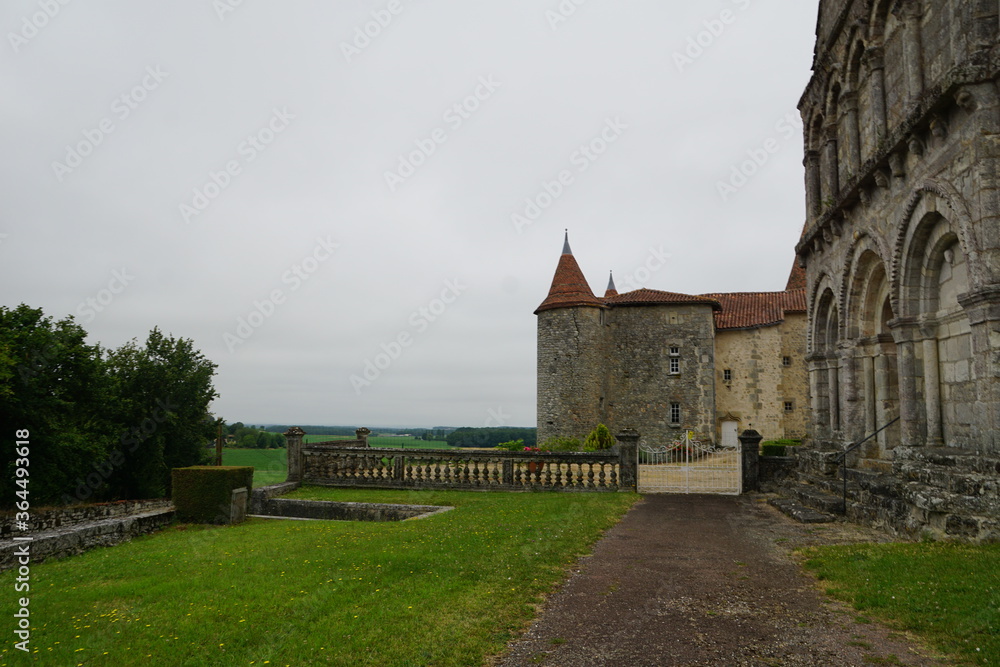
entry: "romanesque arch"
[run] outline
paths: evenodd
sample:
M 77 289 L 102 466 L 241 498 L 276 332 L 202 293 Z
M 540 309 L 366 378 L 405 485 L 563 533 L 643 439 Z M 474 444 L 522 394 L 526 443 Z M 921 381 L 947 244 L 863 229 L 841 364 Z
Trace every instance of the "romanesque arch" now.
M 911 328 L 908 337 L 913 340 L 915 386 L 914 407 L 920 419 L 926 444 L 962 447 L 970 444 L 976 397 L 976 379 L 972 353 L 972 328 L 968 317 L 958 299 L 971 290 L 973 282 L 969 269 L 970 244 L 955 211 L 961 204 L 945 199 L 939 189 L 927 186 L 914 193 L 898 236 L 895 266 L 898 285 L 898 306 L 901 315 Z
M 813 316 L 809 319 L 813 324 L 809 332 L 811 352 L 808 356 L 810 387 L 813 403 L 814 428 L 818 439 L 831 439 L 840 428 L 841 421 L 839 395 L 839 364 L 837 353 L 841 327 L 840 304 L 829 278 L 825 277 L 818 282 L 811 301 Z

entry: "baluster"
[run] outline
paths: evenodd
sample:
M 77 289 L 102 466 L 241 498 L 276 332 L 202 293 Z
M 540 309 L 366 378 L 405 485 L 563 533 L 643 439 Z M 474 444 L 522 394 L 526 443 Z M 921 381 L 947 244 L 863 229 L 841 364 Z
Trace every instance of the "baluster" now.
M 606 486 L 605 479 L 606 475 L 605 470 L 605 464 L 600 462 L 599 483 L 599 488 L 607 488 Z
M 520 466 L 516 460 L 513 463 L 514 468 L 513 471 L 513 482 L 515 486 L 522 486 L 522 471 Z
M 587 482 L 586 488 L 594 488 L 594 476 L 593 463 L 588 461 L 587 467 L 588 465 Z
M 472 459 L 472 483 L 475 487 L 480 485 L 479 475 L 480 476 L 479 464 L 478 460 Z
M 467 460 L 462 461 L 462 466 L 461 477 L 460 481 L 466 485 L 470 484 L 470 474 L 469 465 L 471 461 Z
M 613 464 L 611 466 L 610 476 L 611 484 L 614 488 L 618 489 L 618 470 L 617 465 Z
M 501 467 L 502 465 L 499 459 L 494 459 L 493 462 L 492 479 L 494 485 L 499 485 L 501 482 Z
M 558 463 L 554 465 L 556 465 L 555 478 L 555 487 L 562 487 L 562 463 Z
M 545 477 L 545 485 L 550 487 L 552 482 L 551 462 L 543 462 L 542 464 Z

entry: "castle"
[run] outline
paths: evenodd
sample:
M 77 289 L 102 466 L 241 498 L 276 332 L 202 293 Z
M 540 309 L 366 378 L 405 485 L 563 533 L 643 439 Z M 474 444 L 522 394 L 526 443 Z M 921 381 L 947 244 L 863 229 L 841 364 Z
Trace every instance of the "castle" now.
M 806 270 L 809 321 L 807 358 L 812 400 L 811 447 L 803 453 L 800 474 L 822 489 L 841 451 L 885 425 L 892 424 L 848 459 L 852 487 L 847 514 L 903 532 L 1000 539 L 1000 506 L 996 482 L 1000 467 L 1000 236 L 998 196 L 1000 157 L 1000 49 L 1000 14 L 997 3 L 974 0 L 820 0 L 812 77 L 798 106 L 804 121 L 807 217 L 796 253 Z
M 569 247 L 568 235 L 548 294 L 537 310 L 538 442 L 554 437 L 583 437 L 600 422 L 614 431 L 627 427 L 637 429 L 650 445 L 674 441 L 687 430 L 700 439 L 735 446 L 737 432 L 752 427 L 771 439 L 804 437 L 809 406 L 805 363 L 806 307 L 803 271 L 794 268 L 784 291 L 774 292 L 689 295 L 643 288 L 619 294 L 612 279 L 603 297 L 594 295 Z

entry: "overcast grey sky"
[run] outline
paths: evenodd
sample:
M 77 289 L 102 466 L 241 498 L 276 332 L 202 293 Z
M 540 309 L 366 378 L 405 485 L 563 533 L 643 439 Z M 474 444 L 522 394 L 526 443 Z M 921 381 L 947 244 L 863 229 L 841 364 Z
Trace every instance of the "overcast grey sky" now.
M 4 42 L 0 59 L 0 304 L 28 303 L 57 318 L 73 313 L 94 341 L 113 348 L 158 327 L 193 341 L 217 366 L 215 411 L 229 421 L 377 425 L 535 425 L 535 309 L 547 293 L 567 228 L 576 258 L 598 295 L 613 269 L 620 291 L 640 286 L 687 293 L 780 290 L 785 284 L 804 217 L 801 131 L 795 107 L 809 76 L 818 1 L 738 0 L 508 0 L 486 3 L 452 0 L 383 0 L 352 2 L 225 0 L 125 1 L 15 0 L 0 6 Z

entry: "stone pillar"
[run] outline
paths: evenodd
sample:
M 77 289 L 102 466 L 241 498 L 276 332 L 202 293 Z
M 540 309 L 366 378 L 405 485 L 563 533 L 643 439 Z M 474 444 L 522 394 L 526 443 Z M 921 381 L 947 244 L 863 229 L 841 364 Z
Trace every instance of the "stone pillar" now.
M 888 413 L 888 404 L 890 399 L 889 388 L 889 375 L 890 369 L 887 357 L 881 354 L 875 358 L 875 380 L 876 414 L 877 429 L 883 427 L 891 418 Z M 878 434 L 877 439 L 880 450 L 886 450 L 887 432 L 883 431 Z
M 848 171 L 857 175 L 861 165 L 860 148 L 860 133 L 858 117 L 858 97 L 856 91 L 849 91 L 842 94 L 841 99 L 842 114 L 841 121 L 845 130 L 848 167 Z
M 875 431 L 877 427 L 876 420 L 875 372 L 874 365 L 874 358 L 867 354 L 862 358 L 865 411 L 864 432 L 865 437 Z
M 900 18 L 904 24 L 903 46 L 905 74 L 909 101 L 914 101 L 923 93 L 923 76 L 921 26 L 922 13 L 920 0 L 899 3 L 894 11 L 899 13 Z
M 361 441 L 359 447 L 369 447 L 367 439 L 371 432 L 367 427 L 361 427 L 355 431 L 357 440 Z
M 1000 414 L 996 408 L 1000 403 L 1000 338 L 996 335 L 1000 330 L 1000 284 L 962 295 L 960 302 L 968 316 L 972 332 L 973 367 L 976 383 L 975 423 L 973 427 L 973 437 L 987 452 L 1000 453 Z
M 619 475 L 619 490 L 637 491 L 637 452 L 640 435 L 635 429 L 627 428 L 615 435 L 620 448 Z
M 914 318 L 896 318 L 888 323 L 893 332 L 896 341 L 897 359 L 897 378 L 899 390 L 900 439 L 903 446 L 910 447 L 922 446 L 924 442 L 922 416 L 923 410 L 918 400 L 916 382 L 917 372 L 915 336 L 918 328 Z
M 829 427 L 833 438 L 840 429 L 839 372 L 838 361 L 834 356 L 828 359 L 828 369 L 827 373 L 828 387 L 829 417 Z
M 286 440 L 288 471 L 286 482 L 299 482 L 302 478 L 302 451 L 303 437 L 306 432 L 297 426 L 293 426 L 284 433 Z
M 923 341 L 924 387 L 925 411 L 927 423 L 927 436 L 926 445 L 931 446 L 940 446 L 943 442 L 941 407 L 940 372 L 937 337 L 933 331 L 924 331 L 926 337 Z
M 835 121 L 825 126 L 823 132 L 825 141 L 824 146 L 824 153 L 822 163 L 822 190 L 825 199 L 835 200 L 839 194 L 839 165 L 837 135 L 837 125 Z
M 828 437 L 826 430 L 829 422 L 827 406 L 825 395 L 827 389 L 825 360 L 814 356 L 807 359 L 810 387 L 810 391 L 813 435 L 815 440 L 822 440 Z
M 759 491 L 759 448 L 762 437 L 756 430 L 748 429 L 737 437 L 741 444 L 742 472 L 742 492 Z
M 822 211 L 822 193 L 821 178 L 820 153 L 815 150 L 807 150 L 803 163 L 805 168 L 807 208 L 807 215 L 810 220 L 814 220 L 820 216 Z
M 887 137 L 888 132 L 887 121 L 884 64 L 884 52 L 882 46 L 869 48 L 865 54 L 869 70 L 869 81 L 872 117 L 876 130 L 876 140 Z M 873 154 L 877 152 L 877 146 Z

